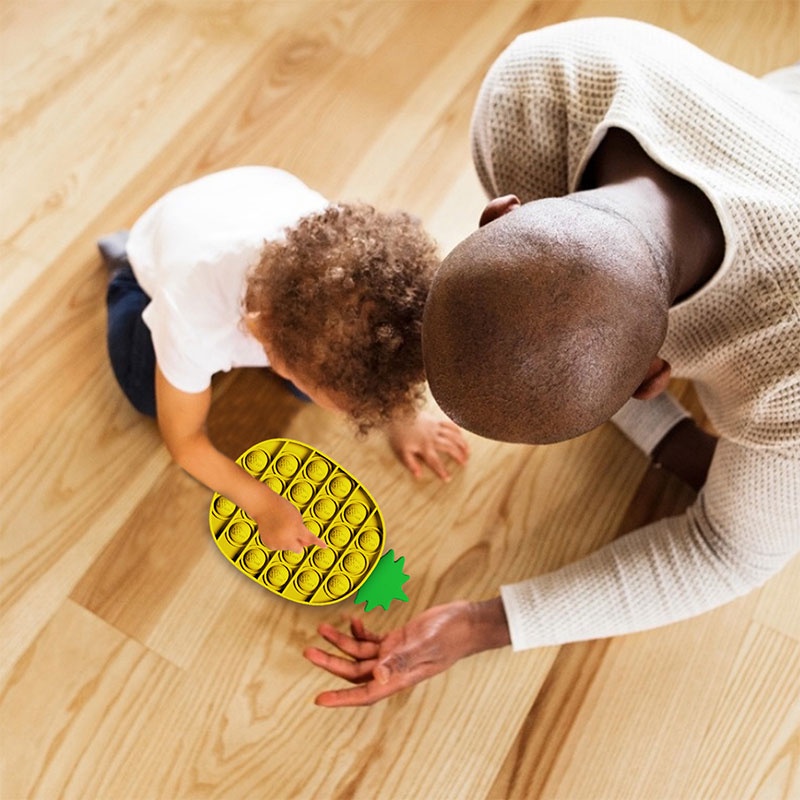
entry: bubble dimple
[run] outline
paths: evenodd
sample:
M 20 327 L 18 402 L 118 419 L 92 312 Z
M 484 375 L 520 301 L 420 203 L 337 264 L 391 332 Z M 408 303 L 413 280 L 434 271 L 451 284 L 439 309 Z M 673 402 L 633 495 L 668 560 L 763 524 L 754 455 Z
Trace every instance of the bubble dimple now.
M 299 466 L 299 461 L 295 456 L 289 455 L 283 455 L 278 460 L 275 467 L 278 473 L 286 477 L 293 475 L 297 470 Z
M 313 554 L 312 559 L 314 565 L 323 570 L 330 568 L 334 562 L 336 557 L 333 551 L 329 549 L 319 549 Z
M 263 567 L 266 562 L 267 557 L 265 552 L 259 548 L 253 548 L 246 551 L 243 558 L 243 565 L 250 571 L 255 572 Z
M 329 487 L 332 494 L 337 497 L 342 498 L 346 496 L 352 487 L 351 481 L 346 477 L 342 475 L 338 475 L 331 480 Z
M 303 558 L 303 552 L 298 553 L 290 550 L 282 550 L 281 553 L 281 559 L 288 564 L 292 565 L 296 565 L 300 563 Z
M 348 592 L 351 588 L 351 584 L 348 578 L 342 574 L 336 574 L 329 578 L 326 583 L 326 591 L 333 597 L 340 597 Z
M 358 546 L 362 549 L 368 552 L 374 552 L 380 545 L 380 533 L 375 529 L 370 528 L 363 531 L 358 538 Z
M 323 497 L 314 504 L 314 512 L 317 517 L 323 520 L 328 520 L 336 513 L 336 504 L 331 498 Z
M 232 515 L 236 508 L 235 503 L 223 496 L 218 496 L 214 502 L 214 512 L 220 516 L 226 517 Z
M 297 503 L 303 505 L 311 499 L 314 490 L 309 482 L 303 481 L 299 481 L 298 483 L 294 484 L 290 490 L 291 498 Z
M 344 569 L 348 572 L 355 575 L 361 573 L 366 568 L 367 562 L 363 554 L 356 552 L 348 553 L 343 560 Z
M 346 520 L 350 523 L 356 525 L 364 521 L 367 515 L 367 509 L 362 503 L 352 503 L 346 507 L 344 514 Z
M 245 465 L 248 470 L 252 472 L 261 472 L 266 466 L 268 462 L 268 456 L 263 450 L 253 450 L 245 456 Z
M 286 583 L 290 575 L 289 571 L 283 564 L 277 564 L 271 567 L 270 567 L 266 574 L 266 580 L 272 586 L 280 588 Z
M 321 534 L 322 530 L 320 523 L 313 519 L 308 518 L 304 518 L 303 523 L 310 533 L 318 537 Z
M 226 536 L 230 542 L 236 545 L 243 545 L 250 538 L 253 529 L 248 523 L 241 521 L 237 521 L 230 526 L 226 531 Z
M 349 528 L 343 525 L 337 525 L 330 529 L 327 534 L 328 543 L 336 547 L 343 547 L 347 545 L 350 540 L 351 532 Z
M 330 468 L 326 461 L 319 459 L 312 459 L 306 466 L 305 471 L 308 477 L 313 481 L 320 482 L 326 478 Z
M 307 569 L 300 572 L 297 577 L 298 586 L 304 591 L 309 592 L 317 588 L 320 582 L 320 576 L 316 571 Z

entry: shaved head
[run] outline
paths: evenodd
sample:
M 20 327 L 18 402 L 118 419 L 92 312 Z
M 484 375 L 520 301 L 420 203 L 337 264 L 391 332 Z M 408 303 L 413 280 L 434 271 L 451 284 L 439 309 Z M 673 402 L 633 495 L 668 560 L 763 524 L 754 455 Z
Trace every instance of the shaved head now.
M 434 278 L 423 318 L 423 355 L 431 392 L 442 409 L 461 426 L 487 438 L 538 444 L 560 441 L 582 434 L 609 419 L 637 389 L 664 340 L 670 297 L 659 248 L 612 208 L 578 195 L 532 202 L 518 208 L 473 233 L 447 256 Z

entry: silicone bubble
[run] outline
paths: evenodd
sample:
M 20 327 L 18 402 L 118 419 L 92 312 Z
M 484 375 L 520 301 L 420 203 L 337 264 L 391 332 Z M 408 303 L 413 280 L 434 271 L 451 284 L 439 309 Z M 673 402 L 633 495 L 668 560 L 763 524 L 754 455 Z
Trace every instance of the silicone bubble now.
M 321 569 L 326 570 L 332 566 L 336 558 L 336 556 L 332 549 L 327 548 L 325 549 L 318 549 L 313 554 L 311 559 L 315 566 Z
M 237 507 L 232 501 L 222 496 L 217 496 L 212 505 L 212 511 L 221 517 L 229 517 L 234 513 Z
M 367 509 L 362 503 L 352 503 L 345 508 L 344 516 L 348 523 L 355 525 L 357 525 L 364 521 L 367 515 Z
M 314 491 L 310 483 L 304 481 L 300 481 L 292 486 L 290 490 L 291 499 L 298 505 L 305 505 L 311 498 Z
M 349 593 L 352 585 L 349 579 L 344 574 L 335 574 L 330 577 L 326 584 L 326 591 L 333 597 L 340 598 Z
M 343 548 L 349 543 L 352 533 L 350 528 L 344 525 L 338 525 L 333 527 L 328 531 L 327 538 L 328 542 L 333 546 L 339 548 Z
M 324 480 L 327 476 L 330 470 L 328 463 L 322 459 L 314 458 L 309 461 L 305 468 L 305 472 L 309 479 L 317 483 Z
M 248 453 L 244 461 L 244 464 L 247 470 L 252 473 L 260 473 L 266 467 L 268 460 L 267 454 L 260 450 L 254 450 Z
M 352 486 L 351 482 L 344 476 L 339 475 L 332 479 L 329 485 L 329 490 L 334 497 L 343 498 L 349 493 Z
M 251 572 L 255 572 L 261 569 L 266 562 L 267 558 L 265 551 L 260 548 L 251 548 L 246 551 L 242 559 L 245 568 Z
M 357 551 L 346 554 L 343 560 L 343 567 L 348 573 L 356 575 L 362 572 L 366 568 L 367 560 L 363 554 Z
M 369 553 L 373 552 L 381 545 L 381 539 L 380 532 L 376 529 L 370 528 L 362 531 L 358 538 L 358 546 L 363 550 Z
M 253 529 L 247 522 L 241 521 L 237 521 L 230 525 L 225 534 L 229 541 L 235 545 L 244 545 L 251 537 Z
M 263 482 L 273 491 L 279 494 L 283 493 L 284 487 L 284 483 L 278 478 L 274 476 L 269 476 Z
M 314 507 L 314 513 L 316 517 L 322 520 L 329 520 L 335 513 L 337 508 L 335 502 L 330 497 L 324 497 L 315 502 Z
M 280 558 L 287 564 L 294 566 L 300 564 L 304 557 L 303 553 L 299 553 L 291 550 L 285 550 L 280 552 Z
M 279 458 L 276 464 L 276 471 L 282 476 L 289 477 L 295 474 L 299 466 L 299 463 L 298 459 L 291 455 L 284 455 Z
M 305 605 L 328 605 L 343 600 L 361 589 L 381 559 L 385 536 L 384 521 L 379 508 L 366 488 L 356 478 L 327 455 L 307 444 L 289 439 L 270 439 L 256 444 L 241 455 L 236 462 L 270 489 L 280 495 L 301 512 L 303 523 L 310 532 L 327 543 L 326 547 L 308 546 L 301 552 L 269 549 L 270 530 L 260 530 L 256 522 L 230 500 L 218 494 L 213 496 L 209 513 L 209 524 L 220 551 L 238 570 L 263 588 L 285 599 Z
M 272 587 L 281 588 L 286 584 L 290 576 L 290 571 L 284 564 L 275 564 L 268 569 L 266 575 L 266 580 Z
M 298 585 L 303 592 L 310 592 L 317 588 L 320 582 L 320 577 L 319 573 L 311 569 L 305 569 L 298 574 L 297 581 Z

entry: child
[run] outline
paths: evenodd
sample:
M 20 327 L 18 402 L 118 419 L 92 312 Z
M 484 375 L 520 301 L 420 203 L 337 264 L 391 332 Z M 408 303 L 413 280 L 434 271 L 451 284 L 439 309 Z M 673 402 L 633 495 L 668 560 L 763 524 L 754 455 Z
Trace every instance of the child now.
M 421 347 L 422 312 L 433 272 L 438 264 L 434 244 L 416 220 L 401 212 L 382 214 L 366 204 L 331 204 L 292 175 L 276 168 L 247 166 L 210 174 L 167 193 L 145 212 L 130 230 L 100 239 L 98 247 L 111 272 L 108 293 L 108 347 L 113 370 L 125 394 L 140 412 L 156 417 L 164 441 L 176 462 L 194 477 L 244 508 L 259 526 L 261 538 L 269 548 L 296 550 L 324 543 L 307 530 L 297 509 L 214 448 L 205 431 L 213 373 L 243 366 L 270 367 L 322 407 L 347 413 L 363 431 L 382 424 L 396 454 L 416 476 L 421 459 L 443 479 L 449 479 L 437 453 L 446 453 L 463 465 L 469 451 L 456 425 L 417 411 L 424 383 Z

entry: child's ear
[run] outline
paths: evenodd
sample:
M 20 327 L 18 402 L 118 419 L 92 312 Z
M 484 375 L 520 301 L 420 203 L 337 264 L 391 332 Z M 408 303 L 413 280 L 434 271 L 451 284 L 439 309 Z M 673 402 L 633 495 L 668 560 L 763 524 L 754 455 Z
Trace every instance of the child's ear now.
M 480 217 L 479 224 L 479 228 L 499 218 L 513 210 L 520 207 L 521 203 L 519 199 L 516 195 L 511 194 L 492 199 L 485 207 Z

